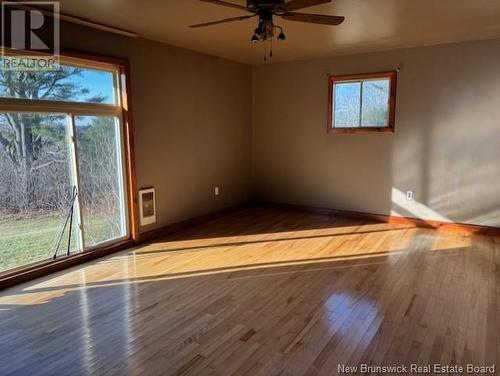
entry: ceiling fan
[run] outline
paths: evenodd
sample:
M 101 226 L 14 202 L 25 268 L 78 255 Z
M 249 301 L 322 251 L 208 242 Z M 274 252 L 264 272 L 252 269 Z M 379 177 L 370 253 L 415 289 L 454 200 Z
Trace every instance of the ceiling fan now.
M 229 18 L 217 21 L 202 23 L 189 26 L 192 28 L 196 28 L 243 20 L 255 17 L 259 17 L 259 22 L 251 39 L 252 43 L 264 42 L 272 39 L 275 35 L 275 31 L 279 29 L 278 40 L 285 40 L 286 38 L 282 27 L 275 25 L 273 21 L 273 16 L 278 16 L 286 20 L 293 21 L 317 24 L 330 25 L 340 25 L 346 17 L 312 14 L 292 12 L 293 11 L 321 4 L 330 3 L 332 0 L 247 0 L 247 7 L 222 0 L 199 0 L 205 2 L 241 10 L 249 12 L 254 14 L 250 15 Z

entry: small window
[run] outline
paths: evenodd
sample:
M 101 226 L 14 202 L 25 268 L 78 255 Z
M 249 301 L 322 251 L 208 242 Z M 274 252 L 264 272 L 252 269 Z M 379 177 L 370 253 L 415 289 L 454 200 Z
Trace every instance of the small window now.
M 329 80 L 329 106 L 328 133 L 384 132 L 394 132 L 396 86 L 397 72 L 378 73 L 343 76 L 331 76 Z

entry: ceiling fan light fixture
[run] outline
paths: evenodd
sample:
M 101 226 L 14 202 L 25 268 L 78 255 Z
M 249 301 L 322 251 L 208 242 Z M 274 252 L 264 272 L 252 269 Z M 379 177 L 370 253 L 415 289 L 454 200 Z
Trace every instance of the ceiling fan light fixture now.
M 332 2 L 332 0 L 246 0 L 246 6 L 234 3 L 234 0 L 199 0 L 203 2 L 237 9 L 249 12 L 251 15 L 233 17 L 220 20 L 191 25 L 192 28 L 197 28 L 246 20 L 254 17 L 258 17 L 258 25 L 250 39 L 251 43 L 268 42 L 272 42 L 275 37 L 280 41 L 285 41 L 287 38 L 282 27 L 274 24 L 274 17 L 280 17 L 284 20 L 314 24 L 329 25 L 335 26 L 343 23 L 346 17 L 320 14 L 298 13 L 296 11 L 301 9 Z

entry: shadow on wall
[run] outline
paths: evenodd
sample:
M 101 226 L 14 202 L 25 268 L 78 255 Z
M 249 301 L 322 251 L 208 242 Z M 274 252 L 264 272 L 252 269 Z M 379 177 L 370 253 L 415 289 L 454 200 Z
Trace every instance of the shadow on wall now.
M 413 191 L 418 205 L 405 204 L 407 211 L 424 220 L 448 220 L 454 222 L 500 227 L 500 163 L 500 138 L 498 134 L 500 73 L 497 63 L 500 41 L 496 40 L 397 50 L 369 54 L 342 56 L 328 59 L 274 64 L 254 68 L 255 105 L 254 116 L 254 179 L 256 200 L 383 214 L 402 211 L 393 202 L 393 189 Z M 327 74 L 339 75 L 389 70 L 401 66 L 398 82 L 395 134 L 327 135 Z
M 392 165 L 394 136 L 381 134 L 327 135 L 327 89 L 329 62 L 319 61 L 281 64 L 255 68 L 254 74 L 255 86 L 260 95 L 256 96 L 254 151 L 255 177 L 255 194 L 257 200 L 347 210 L 381 213 L 391 213 Z M 350 58 L 340 58 L 330 72 L 337 74 L 353 73 Z
M 500 157 L 500 142 L 497 126 L 500 109 L 497 92 L 500 81 L 497 64 L 493 63 L 498 50 L 498 41 L 434 47 L 408 51 L 405 65 L 398 82 L 398 122 L 401 126 L 396 132 L 395 152 L 393 156 L 394 186 L 392 197 L 396 205 L 392 211 L 398 213 L 398 204 L 419 218 L 500 227 L 500 196 L 497 188 L 500 181 L 500 166 L 497 162 Z M 404 191 L 408 189 L 415 192 L 416 203 L 402 203 L 394 189 Z
M 406 194 L 396 188 L 393 187 L 391 199 L 393 204 L 393 208 L 391 212 L 391 215 L 401 216 L 422 219 L 430 219 L 438 221 L 447 222 L 453 222 L 449 218 L 445 217 L 438 213 L 421 203 L 415 200 L 407 200 Z

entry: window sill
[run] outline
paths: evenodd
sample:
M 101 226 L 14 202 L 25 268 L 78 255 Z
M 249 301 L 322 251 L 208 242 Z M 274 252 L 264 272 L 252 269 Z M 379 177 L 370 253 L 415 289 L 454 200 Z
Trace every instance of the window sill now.
M 329 128 L 326 133 L 333 134 L 363 134 L 384 133 L 394 133 L 394 128 L 392 127 L 372 127 L 368 128 L 368 127 L 364 128 L 358 127 L 360 128 Z

